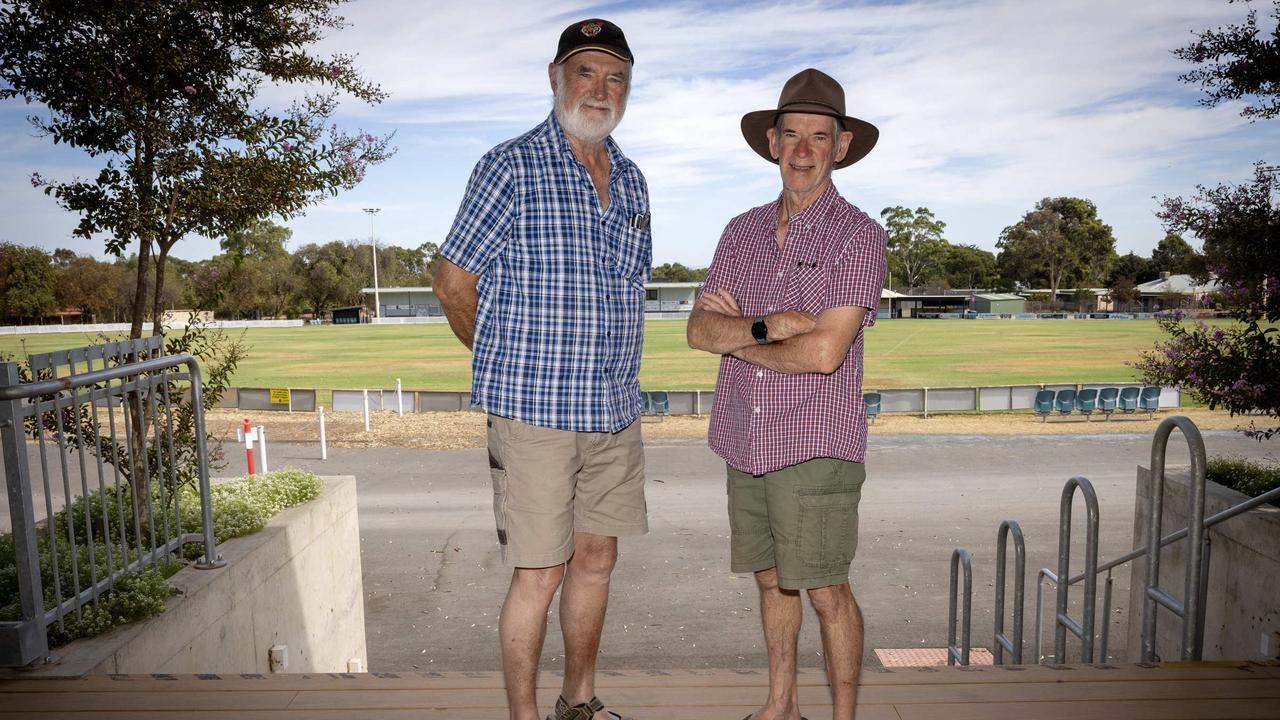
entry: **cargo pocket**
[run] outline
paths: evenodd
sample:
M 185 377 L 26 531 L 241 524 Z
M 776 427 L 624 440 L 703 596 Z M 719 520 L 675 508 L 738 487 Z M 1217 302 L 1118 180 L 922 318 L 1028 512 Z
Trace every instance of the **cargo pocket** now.
M 506 509 L 508 482 L 507 472 L 500 457 L 503 444 L 499 428 L 495 424 L 492 417 L 488 421 L 488 456 L 493 492 L 493 505 L 497 538 L 503 559 L 505 563 L 508 543 Z
M 801 487 L 796 490 L 799 504 L 798 555 L 806 566 L 818 568 L 829 568 L 850 563 L 853 559 L 857 543 L 859 490 L 845 488 Z

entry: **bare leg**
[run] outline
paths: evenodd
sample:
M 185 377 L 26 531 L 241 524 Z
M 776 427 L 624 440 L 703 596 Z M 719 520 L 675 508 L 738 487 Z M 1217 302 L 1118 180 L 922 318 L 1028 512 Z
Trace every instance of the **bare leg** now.
M 499 627 L 510 720 L 540 720 L 536 703 L 536 683 L 540 656 L 546 631 L 547 613 L 551 601 L 564 576 L 564 565 L 545 568 L 516 568 L 500 616 Z
M 563 695 L 570 706 L 587 702 L 595 695 L 594 684 L 596 664 L 608 600 L 610 577 L 617 560 L 617 538 L 581 532 L 575 534 L 574 554 L 570 559 L 560 598 L 559 617 L 566 655 Z M 607 712 L 596 713 L 597 720 L 611 720 Z
M 847 582 L 838 585 L 809 589 L 808 594 L 819 619 L 827 673 L 832 695 L 833 720 L 853 720 L 855 711 L 857 692 L 860 675 L 864 635 L 862 614 Z
M 767 703 L 751 717 L 755 720 L 800 720 L 797 690 L 797 642 L 802 620 L 802 607 L 799 592 L 779 588 L 775 567 L 755 573 L 761 601 L 761 616 L 769 663 L 769 694 Z

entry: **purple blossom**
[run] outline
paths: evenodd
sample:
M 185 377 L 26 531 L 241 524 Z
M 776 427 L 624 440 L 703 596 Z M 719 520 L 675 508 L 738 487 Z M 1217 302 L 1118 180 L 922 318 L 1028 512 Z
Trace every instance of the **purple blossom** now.
M 281 143 L 281 149 L 286 152 L 290 151 L 292 145 L 289 141 L 285 141 Z
M 328 73 L 330 77 L 335 79 L 339 77 L 344 73 L 344 69 L 338 65 L 332 65 L 329 69 Z
M 31 176 L 30 180 L 32 187 L 39 187 L 45 183 L 45 181 L 41 175 L 37 172 L 33 172 Z
M 1266 278 L 1266 287 L 1269 293 L 1274 294 L 1280 294 L 1280 278 L 1273 276 Z
M 195 96 L 197 91 L 195 87 L 191 85 L 186 85 L 183 89 L 185 93 L 189 96 Z
M 1215 329 L 1212 335 L 1215 341 L 1220 341 L 1224 339 L 1225 333 L 1222 329 L 1218 328 L 1219 329 Z
M 1176 309 L 1171 312 L 1173 318 L 1177 320 L 1181 320 L 1185 317 L 1185 313 L 1180 309 Z
M 25 94 L 24 97 L 25 104 L 29 104 L 28 105 L 32 103 L 34 99 L 30 94 Z

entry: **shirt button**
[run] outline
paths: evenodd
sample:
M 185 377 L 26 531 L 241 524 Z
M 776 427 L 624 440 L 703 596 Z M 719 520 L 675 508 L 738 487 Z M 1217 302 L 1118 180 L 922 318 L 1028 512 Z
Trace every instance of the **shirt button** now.
M 763 372 L 761 371 L 757 371 L 756 373 L 756 377 L 760 378 L 763 377 Z
M 777 274 L 778 279 L 779 278 L 783 277 L 784 273 L 783 271 L 779 271 Z
M 753 410 L 754 413 L 758 414 L 761 412 L 761 408 L 759 406 L 755 406 Z

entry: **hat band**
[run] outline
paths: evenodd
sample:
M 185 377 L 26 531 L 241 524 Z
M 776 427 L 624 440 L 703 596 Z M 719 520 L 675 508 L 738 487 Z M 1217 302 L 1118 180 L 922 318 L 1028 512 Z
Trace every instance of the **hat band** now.
M 594 50 L 604 52 L 627 62 L 633 62 L 632 58 L 628 57 L 616 50 L 608 47 L 593 45 L 587 45 L 576 47 L 567 52 L 562 56 L 555 60 L 555 64 L 561 64 L 573 55 L 583 51 Z

